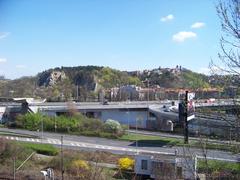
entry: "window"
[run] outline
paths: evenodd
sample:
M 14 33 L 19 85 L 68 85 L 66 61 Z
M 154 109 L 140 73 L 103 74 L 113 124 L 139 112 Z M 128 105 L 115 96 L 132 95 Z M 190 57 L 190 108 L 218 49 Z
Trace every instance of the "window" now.
M 144 170 L 148 170 L 148 161 L 146 160 L 141 160 L 141 169 Z

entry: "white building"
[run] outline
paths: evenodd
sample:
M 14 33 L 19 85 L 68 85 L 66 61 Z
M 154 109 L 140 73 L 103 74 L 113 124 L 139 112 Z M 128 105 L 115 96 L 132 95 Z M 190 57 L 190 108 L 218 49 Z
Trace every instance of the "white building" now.
M 189 157 L 182 157 L 174 155 L 162 155 L 156 154 L 158 155 L 141 154 L 143 155 L 136 155 L 135 160 L 135 174 L 143 176 L 147 176 L 154 179 L 196 179 L 196 173 L 195 158 Z

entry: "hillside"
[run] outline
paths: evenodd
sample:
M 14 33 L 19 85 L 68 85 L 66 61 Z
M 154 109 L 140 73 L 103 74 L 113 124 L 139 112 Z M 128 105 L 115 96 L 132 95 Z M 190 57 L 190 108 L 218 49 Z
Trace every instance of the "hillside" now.
M 145 85 L 148 79 L 149 81 L 150 86 L 157 85 L 161 87 L 168 88 L 189 88 L 193 89 L 210 87 L 210 85 L 208 82 L 208 76 L 190 71 L 190 70 L 180 67 L 176 66 L 178 67 L 172 69 L 168 68 L 159 68 L 147 71 L 145 71 L 138 76 L 139 77 L 141 81 L 145 81 Z
M 0 96 L 5 97 L 25 97 L 46 98 L 50 101 L 61 101 L 78 98 L 83 101 L 90 99 L 94 100 L 98 98 L 99 92 L 110 88 L 123 86 L 126 85 L 135 85 L 143 87 L 153 87 L 157 85 L 164 88 L 203 88 L 210 87 L 208 76 L 196 73 L 181 67 L 171 68 L 159 68 L 151 70 L 128 72 L 116 70 L 108 67 L 90 66 L 80 66 L 76 67 L 65 67 L 50 69 L 40 73 L 32 77 L 24 77 L 13 80 L 0 80 Z

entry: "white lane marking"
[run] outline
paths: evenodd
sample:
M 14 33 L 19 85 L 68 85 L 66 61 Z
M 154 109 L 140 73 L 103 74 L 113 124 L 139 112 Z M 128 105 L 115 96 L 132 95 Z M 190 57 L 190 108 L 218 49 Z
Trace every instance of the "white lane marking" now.
M 110 149 L 108 150 L 114 149 L 112 147 L 108 146 L 106 146 L 106 149 Z
M 80 144 L 84 147 L 87 147 L 86 144 L 82 143 Z
M 105 149 L 105 147 L 101 145 L 95 145 L 95 148 L 101 149 Z
M 127 150 L 126 148 L 120 148 L 120 150 L 124 151 L 128 151 Z
M 19 139 L 20 138 L 16 137 L 16 140 L 19 141 Z
M 40 140 L 38 139 L 35 140 L 38 142 L 40 142 Z
M 36 142 L 35 141 L 32 137 L 31 140 L 32 142 Z
M 14 140 L 14 137 L 10 137 L 11 140 Z
M 30 139 L 28 138 L 25 140 L 30 141 Z
M 73 146 L 75 146 L 75 144 L 73 143 L 69 143 Z
M 52 144 L 52 142 L 49 138 L 48 141 L 48 143 Z
M 8 135 L 7 137 L 6 135 L 6 139 L 9 139 Z
M 56 140 L 56 144 L 60 144 L 62 143 L 58 140 Z
M 51 140 L 52 144 L 56 144 L 58 143 L 54 140 Z

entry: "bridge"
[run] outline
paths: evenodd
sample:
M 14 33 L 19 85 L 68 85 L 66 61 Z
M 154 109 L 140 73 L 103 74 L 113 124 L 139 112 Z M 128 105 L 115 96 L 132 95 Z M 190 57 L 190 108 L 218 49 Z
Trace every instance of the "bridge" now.
M 85 115 L 89 117 L 98 118 L 105 122 L 108 119 L 113 119 L 118 121 L 122 124 L 125 124 L 131 127 L 136 127 L 146 129 L 153 129 L 158 130 L 173 131 L 174 127 L 179 123 L 178 113 L 168 110 L 168 108 L 163 108 L 164 106 L 169 107 L 173 103 L 170 101 L 143 101 L 115 102 L 111 102 L 104 104 L 97 102 L 51 102 L 37 101 L 30 98 L 18 98 L 11 102 L 0 102 L 0 111 L 4 111 L 9 114 L 13 113 L 24 113 L 29 112 L 33 113 L 40 112 L 47 115 L 52 116 L 62 115 L 66 114 L 70 111 L 75 111 L 80 112 Z M 221 117 L 217 116 L 211 116 L 199 113 L 197 113 L 195 118 L 190 124 L 194 133 L 198 129 L 200 125 L 206 133 L 211 133 L 207 127 L 210 126 L 216 129 L 220 126 L 224 127 L 228 132 L 235 120 L 234 117 L 224 117 L 225 119 Z M 217 100 L 216 102 L 210 103 L 206 103 L 199 101 L 195 104 L 197 109 L 202 108 L 225 108 L 232 109 L 235 105 L 232 100 Z M 178 104 L 178 101 L 174 101 L 175 104 Z M 2 119 L 0 113 L 0 120 L 5 121 Z

